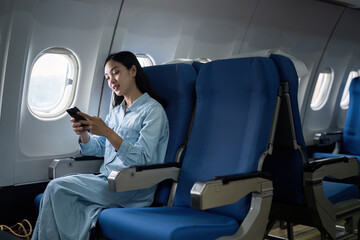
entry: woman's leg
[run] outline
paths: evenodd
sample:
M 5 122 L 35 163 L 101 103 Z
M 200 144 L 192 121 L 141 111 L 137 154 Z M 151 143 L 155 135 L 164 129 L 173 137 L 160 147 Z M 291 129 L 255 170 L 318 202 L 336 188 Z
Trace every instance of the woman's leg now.
M 59 239 L 63 240 L 68 239 L 89 239 L 90 229 L 95 226 L 98 216 L 103 208 L 117 207 L 121 207 L 123 203 L 128 202 L 136 193 L 136 191 L 117 193 L 109 192 L 107 179 L 103 176 L 98 176 L 91 174 L 83 174 L 64 177 L 52 180 L 47 187 L 41 201 L 39 214 L 32 239 L 46 240 L 49 239 Z

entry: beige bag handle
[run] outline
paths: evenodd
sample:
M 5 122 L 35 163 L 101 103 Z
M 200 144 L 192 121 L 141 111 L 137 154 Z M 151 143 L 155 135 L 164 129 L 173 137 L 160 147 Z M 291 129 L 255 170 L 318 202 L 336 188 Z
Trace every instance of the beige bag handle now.
M 9 227 L 5 225 L 0 225 L 0 230 L 2 231 L 6 230 L 10 232 L 12 234 L 17 237 L 22 238 L 29 240 L 32 233 L 32 226 L 30 222 L 28 220 L 24 219 L 22 222 L 18 223 L 11 227 Z M 29 227 L 29 231 L 27 231 L 23 223 L 26 223 Z M 18 229 L 14 231 L 13 228 L 17 227 L 18 225 Z

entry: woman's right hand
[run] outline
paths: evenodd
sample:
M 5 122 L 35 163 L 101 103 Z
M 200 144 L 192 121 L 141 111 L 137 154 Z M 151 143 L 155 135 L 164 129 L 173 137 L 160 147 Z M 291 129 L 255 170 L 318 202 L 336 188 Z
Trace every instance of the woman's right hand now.
M 90 137 L 88 131 L 85 129 L 84 128 L 80 122 L 75 120 L 74 118 L 71 118 L 70 122 L 71 121 L 73 123 L 72 126 L 75 133 L 80 136 L 82 144 L 88 142 Z

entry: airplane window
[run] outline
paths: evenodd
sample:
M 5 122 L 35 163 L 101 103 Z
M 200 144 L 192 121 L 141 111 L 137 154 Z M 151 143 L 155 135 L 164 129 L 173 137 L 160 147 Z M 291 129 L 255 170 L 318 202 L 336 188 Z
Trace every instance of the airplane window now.
M 78 61 L 73 53 L 66 49 L 53 48 L 45 51 L 40 54 L 35 61 L 32 68 L 28 92 L 28 105 L 31 111 L 36 115 L 40 117 L 54 117 L 63 113 L 65 109 L 69 107 L 74 96 L 76 83 L 78 75 Z
M 329 68 L 327 68 L 323 70 L 319 74 L 313 94 L 310 106 L 314 111 L 319 110 L 324 106 L 326 102 L 329 95 L 333 79 L 333 70 Z
M 146 54 L 135 54 L 139 62 L 142 67 L 153 66 L 155 65 L 155 61 L 154 60 L 150 55 Z
M 350 85 L 353 78 L 358 77 L 359 75 L 360 70 L 356 71 L 351 71 L 348 76 L 344 90 L 342 96 L 340 104 L 340 107 L 345 110 L 346 109 L 348 108 L 349 104 L 350 97 L 349 90 Z

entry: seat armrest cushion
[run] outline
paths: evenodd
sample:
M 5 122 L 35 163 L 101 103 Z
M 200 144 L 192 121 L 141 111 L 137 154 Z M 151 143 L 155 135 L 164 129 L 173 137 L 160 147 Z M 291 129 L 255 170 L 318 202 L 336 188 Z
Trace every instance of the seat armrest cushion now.
M 314 172 L 323 166 L 335 163 L 339 163 L 341 162 L 348 163 L 350 159 L 348 158 L 350 157 L 342 156 L 338 156 L 340 157 L 335 157 L 322 159 L 314 160 L 310 162 L 304 167 L 304 171 L 310 172 Z
M 145 170 L 157 169 L 166 168 L 174 167 L 179 168 L 181 167 L 181 163 L 174 162 L 172 163 L 154 164 L 150 165 L 135 166 L 130 166 L 133 167 L 137 170 L 135 171 L 139 172 Z
M 341 131 L 333 131 L 335 132 L 330 132 L 316 133 L 314 137 L 314 143 L 319 146 L 325 146 L 330 145 L 336 142 L 340 142 L 341 141 L 343 132 Z
M 75 157 L 70 157 L 76 161 L 84 161 L 99 160 L 104 160 L 104 157 L 88 156 L 79 156 Z
M 155 164 L 157 165 L 141 166 L 134 166 L 124 169 L 113 170 L 110 174 L 108 178 L 108 182 L 109 190 L 115 192 L 119 192 L 133 190 L 143 189 L 151 187 L 167 179 L 172 179 L 173 181 L 177 181 L 178 176 L 180 169 L 179 164 Z
M 99 158 L 95 159 L 91 157 L 91 158 L 87 159 L 75 160 L 76 158 L 54 159 L 53 161 L 48 168 L 48 175 L 49 179 L 54 179 L 63 176 L 68 175 L 79 174 L 98 173 L 101 165 L 103 162 L 103 158 Z
M 258 177 L 270 180 L 272 180 L 270 174 L 263 172 L 253 172 L 255 173 L 241 174 L 235 174 L 222 176 L 218 176 L 213 179 L 216 180 L 220 180 L 224 183 L 222 184 L 226 184 L 230 182 L 235 181 L 247 179 L 254 178 Z
M 311 162 L 306 166 L 304 168 L 304 180 L 307 182 L 315 182 L 322 181 L 326 177 L 333 177 L 339 179 L 344 179 L 355 176 L 359 175 L 359 161 L 354 157 L 348 157 L 342 156 L 344 157 L 338 157 L 316 160 Z
M 242 198 L 251 193 L 256 193 L 262 196 L 272 196 L 273 192 L 272 181 L 268 179 L 271 177 L 268 174 L 259 172 L 259 173 L 242 174 L 217 177 L 213 180 L 201 182 L 196 182 L 193 186 L 191 190 L 191 199 L 192 207 L 203 210 L 222 206 L 232 204 L 238 201 Z

